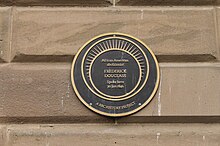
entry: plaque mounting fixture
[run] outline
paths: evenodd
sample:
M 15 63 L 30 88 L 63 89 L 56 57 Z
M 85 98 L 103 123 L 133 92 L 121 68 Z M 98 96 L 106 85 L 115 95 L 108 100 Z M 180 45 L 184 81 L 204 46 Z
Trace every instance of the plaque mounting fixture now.
M 72 85 L 77 96 L 83 104 L 93 111 L 103 115 L 115 117 L 124 116 L 137 112 L 148 104 L 156 93 L 159 82 L 159 66 L 156 58 L 152 51 L 141 41 L 129 35 L 118 33 L 108 33 L 96 37 L 89 41 L 82 47 L 80 49 L 74 58 L 72 65 L 71 74 Z

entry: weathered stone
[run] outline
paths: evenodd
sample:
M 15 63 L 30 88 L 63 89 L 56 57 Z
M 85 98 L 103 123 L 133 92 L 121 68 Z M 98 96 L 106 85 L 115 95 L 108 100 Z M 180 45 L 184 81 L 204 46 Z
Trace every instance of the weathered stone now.
M 111 4 L 118 6 L 118 5 L 121 6 L 121 5 L 126 6 L 200 6 L 213 5 L 217 5 L 219 4 L 219 0 L 152 0 L 105 0 L 59 0 L 1 0 L 0 3 L 1 6 L 9 6 L 13 5 L 18 6 L 96 6 L 94 7 L 101 6 L 111 6 Z
M 7 6 L 12 5 L 12 1 L 10 0 L 0 0 L 0 6 Z
M 104 117 L 94 113 L 88 109 L 78 100 L 73 91 L 70 79 L 70 72 L 71 64 L 63 63 L 41 63 L 29 64 L 14 63 L 10 64 L 4 64 L 0 65 L 0 86 L 3 88 L 0 88 L 0 121 L 5 122 L 52 122 L 64 123 L 69 122 L 113 122 L 114 119 Z M 138 119 L 138 122 L 147 122 L 145 117 L 166 116 L 188 116 L 192 117 L 201 116 L 220 116 L 220 108 L 218 105 L 220 102 L 220 92 L 219 88 L 220 84 L 220 63 L 164 63 L 159 66 L 161 66 L 161 82 L 157 93 L 149 105 L 139 112 L 130 116 L 116 120 L 123 122 L 129 122 L 133 117 Z M 214 122 L 218 122 L 219 118 L 217 118 Z
M 86 124 L 82 125 L 78 124 L 73 124 L 71 125 L 13 125 L 8 127 L 8 137 L 9 139 L 8 146 L 22 146 L 26 145 L 37 146 L 50 146 L 48 145 L 57 146 L 63 145 L 61 146 L 77 145 L 84 146 L 88 145 L 93 146 L 107 146 L 118 145 L 122 146 L 133 145 L 144 145 L 159 146 L 157 145 L 166 146 L 176 146 L 177 144 L 180 146 L 193 146 L 197 145 L 216 146 L 220 145 L 220 124 L 167 124 L 168 125 L 160 124 L 137 124 L 133 125 L 127 124 L 115 124 L 117 125 L 109 124 L 108 125 L 102 124 Z
M 0 5 L 5 5 L 12 6 L 10 5 L 21 6 L 97 6 L 108 6 L 112 4 L 106 0 L 2 0 L 1 2 L 0 0 Z
M 219 0 L 121 0 L 116 4 L 118 5 L 135 6 L 198 6 L 209 5 L 213 5 L 217 4 L 217 1 Z
M 199 122 L 200 119 L 205 121 L 201 116 L 209 116 L 210 118 L 210 122 L 220 122 L 220 118 L 213 117 L 212 121 L 211 116 L 219 116 L 220 108 L 217 103 L 220 103 L 220 97 L 219 99 L 220 92 L 219 88 L 220 84 L 220 64 L 202 63 L 201 64 L 197 63 L 182 63 L 176 63 L 169 64 L 165 63 L 161 63 L 161 74 L 160 85 L 157 93 L 154 97 L 156 101 L 153 102 L 154 108 L 152 116 L 167 116 L 164 118 L 153 118 L 153 120 L 149 118 L 148 109 L 152 109 L 152 107 L 147 107 L 136 114 L 132 116 L 127 117 L 118 119 L 118 122 L 124 122 L 128 121 L 137 122 L 153 122 L 155 119 L 155 122 L 165 122 L 174 121 L 181 122 L 181 120 L 185 122 L 189 121 L 190 122 L 194 122 L 194 118 L 184 118 L 188 116 L 192 117 L 196 116 L 200 118 L 195 118 L 195 122 Z M 183 116 L 183 118 L 171 118 L 174 116 L 180 117 Z M 138 117 L 138 119 L 134 118 Z
M 10 25 L 11 17 L 10 19 L 11 8 L 7 7 L 1 7 L 0 10 L 0 62 L 8 62 L 10 58 L 10 29 L 11 28 Z
M 217 19 L 216 24 L 216 30 L 217 28 L 216 32 L 218 33 L 216 33 L 218 38 L 217 39 L 218 43 L 217 41 L 218 47 L 218 57 L 220 57 L 220 7 L 217 7 L 216 10 Z M 218 1 L 220 5 L 220 0 L 218 0 Z
M 70 76 L 70 72 L 71 64 L 6 64 L 2 64 L 0 68 L 1 72 L 0 85 L 1 86 L 0 91 L 0 101 L 1 99 L 0 111 L 1 117 L 7 117 L 2 121 L 9 122 L 11 121 L 6 118 L 11 117 L 16 122 L 28 121 L 29 120 L 36 121 L 40 122 L 42 117 L 45 120 L 44 117 L 48 118 L 49 117 L 56 121 L 60 121 L 59 118 L 67 116 L 74 118 L 69 118 L 70 121 L 75 122 L 91 121 L 100 122 L 106 122 L 114 120 L 97 115 L 86 108 L 78 99 L 74 94 L 71 83 Z M 27 119 L 22 119 L 22 117 L 27 117 Z M 20 117 L 20 119 L 15 117 Z M 39 120 L 38 117 L 41 117 Z
M 29 8 L 17 7 L 14 11 L 14 27 L 12 54 L 11 58 L 13 61 L 36 60 L 35 58 L 46 56 L 66 56 L 75 54 L 82 45 L 95 36 L 103 33 L 114 32 L 120 32 L 129 34 L 141 39 L 158 55 L 184 55 L 197 55 L 215 59 L 217 54 L 216 39 L 214 24 L 213 7 L 207 7 L 200 8 L 192 7 L 188 8 L 184 7 L 175 7 L 171 8 L 165 7 L 156 8 L 144 7 L 139 8 L 135 7 L 87 8 L 53 8 L 33 7 Z
M 0 5 L 5 6 L 17 5 L 18 6 L 107 6 L 111 4 L 121 5 L 132 6 L 195 6 L 214 5 L 219 4 L 219 0 L 152 0 L 154 1 L 150 0 L 91 0 L 93 1 L 87 0 L 1 0 L 0 3 Z
M 185 116 L 189 115 L 194 116 L 209 116 L 220 115 L 220 108 L 217 103 L 220 103 L 220 97 L 219 99 L 220 91 L 218 89 L 220 86 L 220 64 L 211 64 L 207 65 L 205 64 L 201 65 L 197 64 L 192 65 L 188 64 L 184 64 L 183 66 L 176 64 L 176 65 L 164 67 L 161 72 L 162 79 L 161 80 L 162 84 L 161 86 L 165 85 L 165 88 L 162 87 L 160 91 L 161 97 L 160 96 L 162 105 L 161 110 L 161 115 L 172 116 L 176 116 L 180 115 Z
M 0 146 L 5 146 L 6 142 L 6 126 L 4 125 L 0 125 Z

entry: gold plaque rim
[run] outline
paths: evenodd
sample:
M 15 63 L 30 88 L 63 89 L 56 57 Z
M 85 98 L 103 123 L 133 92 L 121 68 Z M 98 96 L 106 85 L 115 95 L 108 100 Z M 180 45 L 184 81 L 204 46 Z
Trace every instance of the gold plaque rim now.
M 99 114 L 112 117 L 118 117 L 127 116 L 137 112 L 138 111 L 145 107 L 153 98 L 154 97 L 157 90 L 159 86 L 160 78 L 160 73 L 159 64 L 156 57 L 153 52 L 144 42 L 137 38 L 127 34 L 115 32 L 110 32 L 112 33 L 106 33 L 99 35 L 95 37 L 94 37 L 88 41 L 79 49 L 74 57 L 73 62 L 72 60 L 71 75 L 71 80 L 73 88 L 75 92 L 75 93 L 80 101 L 88 108 L 93 111 Z M 98 110 L 94 108 L 83 100 L 83 99 L 79 93 L 76 87 L 76 85 L 74 81 L 74 69 L 75 63 L 78 57 L 78 56 L 86 45 L 87 45 L 92 41 L 98 38 L 107 35 L 123 35 L 129 37 L 138 41 L 147 48 L 150 53 L 152 56 L 155 62 L 157 70 L 157 80 L 153 91 L 151 95 L 148 99 L 148 100 L 143 103 L 142 105 L 135 109 L 131 111 L 119 114 L 112 114 L 103 112 Z
M 136 92 L 132 94 L 128 94 L 128 96 L 127 97 L 117 98 L 107 98 L 99 95 L 91 89 L 85 79 L 85 76 L 82 74 L 83 79 L 86 85 L 93 93 L 101 98 L 106 99 L 104 100 L 114 101 L 118 101 L 125 100 L 135 95 L 141 90 L 142 90 L 143 87 L 146 83 L 148 79 L 149 73 L 149 68 L 147 68 L 147 70 L 146 79 L 145 79 L 143 84 L 141 86 Z M 82 62 L 84 62 L 86 54 L 88 54 L 89 50 L 98 43 L 104 40 L 106 40 L 110 38 L 118 38 L 123 39 L 132 43 L 136 45 L 143 54 L 146 60 L 147 64 L 148 67 L 149 65 L 148 59 L 147 57 L 141 48 L 135 43 L 125 38 L 119 37 L 110 37 L 106 39 L 102 39 L 97 42 L 90 47 L 86 52 L 82 60 Z M 136 58 L 130 53 L 126 52 L 130 55 L 138 62 Z M 82 68 L 83 63 L 81 66 L 81 72 L 83 72 L 83 66 Z M 140 69 L 140 75 L 139 75 L 141 78 L 141 71 Z M 93 84 L 94 88 L 96 87 Z M 140 66 L 139 62 L 138 65 Z M 113 49 L 114 51 L 114 48 Z

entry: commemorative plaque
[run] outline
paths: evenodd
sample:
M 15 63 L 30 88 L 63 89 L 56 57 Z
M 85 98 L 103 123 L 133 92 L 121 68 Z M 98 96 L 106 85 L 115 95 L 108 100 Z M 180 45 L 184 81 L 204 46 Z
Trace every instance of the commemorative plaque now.
M 113 117 L 124 116 L 134 113 L 141 109 L 148 104 L 156 92 L 159 82 L 159 68 L 157 60 L 152 51 L 141 41 L 131 36 L 119 33 L 110 33 L 108 34 L 101 35 L 87 42 L 78 52 L 74 58 L 72 66 L 71 75 L 72 84 L 75 92 L 80 101 L 90 109 L 100 114 Z

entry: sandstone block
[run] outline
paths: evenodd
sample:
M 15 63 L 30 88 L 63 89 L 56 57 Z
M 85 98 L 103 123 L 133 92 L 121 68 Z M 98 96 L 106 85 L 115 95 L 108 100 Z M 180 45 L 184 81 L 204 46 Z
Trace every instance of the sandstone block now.
M 11 12 L 11 8 L 7 7 L 1 7 L 0 10 L 0 62 L 8 62 L 10 57 L 10 37 L 11 21 L 10 23 L 11 19 L 10 16 Z
M 214 59 L 218 57 L 217 54 L 218 50 L 216 44 L 216 38 L 213 9 L 212 7 L 205 7 L 201 8 L 192 7 L 188 8 L 184 7 L 158 7 L 154 8 L 144 7 L 128 7 L 94 8 L 67 8 L 63 7 L 55 8 L 31 7 L 32 8 L 16 7 L 14 11 L 13 42 L 11 61 L 26 61 L 41 60 L 35 58 L 46 56 L 50 61 L 52 56 L 60 56 L 64 61 L 66 56 L 75 54 L 82 45 L 95 36 L 105 33 L 112 32 L 119 32 L 132 35 L 142 40 L 154 51 L 156 55 L 167 55 L 168 58 L 177 55 L 177 56 L 184 55 L 188 56 L 197 55 L 201 57 L 207 58 L 207 56 L 213 56 L 208 58 Z M 193 57 L 192 57 L 187 61 L 193 61 Z
M 87 121 L 106 122 L 114 120 L 97 115 L 86 108 L 76 97 L 73 91 L 70 79 L 70 71 L 71 65 L 69 64 L 8 64 L 2 64 L 0 68 L 1 72 L 0 87 L 1 85 L 1 94 L 0 98 L 1 102 L 0 109 L 1 107 L 1 116 L 6 118 L 5 122 L 11 122 L 6 117 L 16 118 L 13 121 L 19 120 L 19 122 L 25 121 L 29 120 L 39 122 L 41 118 L 49 122 L 48 119 L 52 119 L 60 122 L 60 117 L 74 117 L 72 118 L 65 118 L 61 120 L 78 121 Z M 27 119 L 22 119 L 22 117 L 26 117 Z
M 216 26 L 217 30 L 217 35 L 218 37 L 217 39 L 218 43 L 217 41 L 218 47 L 218 55 L 220 58 L 220 7 L 217 7 L 216 10 L 217 14 L 216 12 L 217 18 Z M 219 3 L 220 5 L 220 0 L 218 1 Z
M 219 124 L 190 124 L 169 124 L 165 125 L 155 124 L 148 124 L 150 125 L 142 124 L 143 125 L 137 124 L 133 125 L 127 124 L 119 124 L 115 125 L 111 124 L 107 125 L 99 124 L 86 124 L 82 125 L 78 124 L 72 125 L 13 125 L 8 127 L 9 142 L 7 146 L 22 146 L 26 145 L 37 146 L 43 146 L 47 145 L 60 146 L 78 145 L 83 146 L 89 145 L 94 146 L 101 146 L 105 145 L 107 146 L 118 145 L 122 146 L 133 145 L 140 146 L 144 145 L 159 146 L 176 146 L 177 144 L 180 146 L 193 146 L 197 145 L 214 146 L 218 146 L 220 143 L 220 128 Z
M 107 6 L 112 5 L 106 0 L 14 0 L 13 3 L 14 5 L 21 6 L 97 6 L 95 7 L 100 6 Z
M 70 79 L 70 72 L 71 64 L 67 63 L 36 63 L 32 64 L 26 63 L 14 63 L 10 64 L 4 64 L 0 65 L 0 86 L 3 88 L 0 88 L 0 120 L 4 122 L 56 122 L 60 123 L 65 122 L 114 122 L 114 119 L 98 115 L 89 110 L 78 100 L 73 91 Z M 164 117 L 168 116 L 179 117 L 183 116 L 194 117 L 200 116 L 203 117 L 220 116 L 219 98 L 220 92 L 219 88 L 220 84 L 220 68 L 219 63 L 161 63 L 161 82 L 157 93 L 149 105 L 137 113 L 127 117 L 116 119 L 116 122 L 129 122 L 130 120 L 137 119 L 136 122 L 147 122 L 147 117 Z M 218 118 L 213 122 L 218 122 L 219 118 Z M 176 119 L 171 119 L 175 122 Z M 155 120 L 151 120 L 152 123 Z
M 217 4 L 217 1 L 219 0 L 183 0 L 185 1 L 181 0 L 153 0 L 155 1 L 147 0 L 120 0 L 117 4 L 117 5 L 136 6 L 141 6 L 145 5 L 150 6 L 197 6 L 210 5 Z
M 5 146 L 6 142 L 6 126 L 4 125 L 0 125 L 0 146 Z

